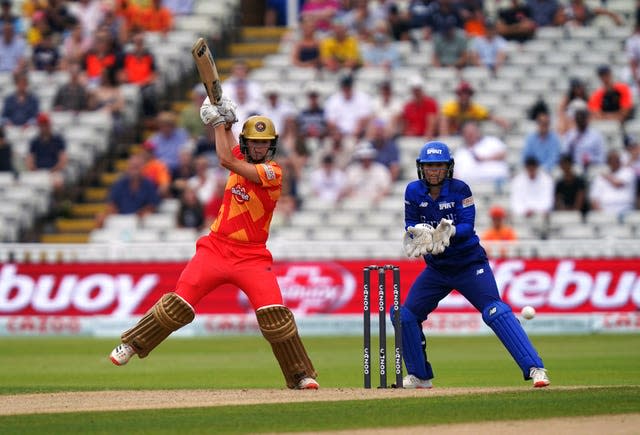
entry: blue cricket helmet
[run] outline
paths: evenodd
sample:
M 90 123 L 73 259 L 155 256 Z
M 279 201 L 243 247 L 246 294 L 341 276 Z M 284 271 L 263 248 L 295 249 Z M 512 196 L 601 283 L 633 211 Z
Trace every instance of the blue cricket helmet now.
M 451 158 L 450 152 L 448 147 L 445 143 L 438 141 L 429 141 L 422 147 L 417 160 L 417 163 L 423 163 L 450 162 Z
M 424 175 L 422 169 L 422 164 L 427 163 L 448 163 L 447 178 L 452 178 L 453 174 L 454 160 L 451 156 L 449 148 L 445 143 L 438 141 L 428 141 L 421 149 L 418 157 L 416 160 L 416 165 L 419 179 L 424 179 Z

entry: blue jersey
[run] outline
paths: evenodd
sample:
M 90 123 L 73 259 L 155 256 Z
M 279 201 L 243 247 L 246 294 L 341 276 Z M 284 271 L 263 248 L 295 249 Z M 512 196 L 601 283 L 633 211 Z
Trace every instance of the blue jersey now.
M 483 320 L 496 334 L 521 369 L 525 380 L 531 378 L 536 370 L 544 369 L 543 363 L 522 327 L 509 306 L 501 300 L 495 279 L 485 252 L 474 229 L 475 209 L 472 193 L 468 185 L 459 179 L 447 179 L 443 181 L 439 196 L 433 200 L 429 195 L 429 185 L 422 180 L 417 180 L 408 184 L 405 193 L 405 228 L 421 223 L 436 227 L 443 218 L 451 220 L 457 231 L 450 241 L 450 245 L 439 255 L 428 254 L 424 258 L 427 265 L 414 281 L 400 310 L 404 360 L 407 372 L 426 383 L 435 377 L 427 357 L 423 323 L 437 307 L 440 301 L 455 289 L 471 303 L 482 315 Z M 436 150 L 437 154 L 449 153 L 445 144 L 437 143 L 426 143 L 424 151 L 427 163 L 430 150 Z M 545 382 L 540 380 L 534 386 L 548 386 L 548 378 Z M 411 378 L 402 382 L 412 384 Z
M 456 230 L 455 236 L 450 239 L 450 245 L 443 253 L 436 256 L 429 254 L 425 256 L 425 260 L 428 265 L 440 270 L 457 269 L 468 264 L 487 260 L 486 253 L 479 243 L 479 238 L 474 230 L 475 208 L 472 194 L 468 185 L 460 180 L 446 178 L 443 183 L 439 197 L 434 200 L 429 195 L 429 187 L 423 180 L 417 180 L 408 184 L 405 193 L 405 228 L 421 223 L 428 224 L 435 228 L 442 218 L 452 220 Z

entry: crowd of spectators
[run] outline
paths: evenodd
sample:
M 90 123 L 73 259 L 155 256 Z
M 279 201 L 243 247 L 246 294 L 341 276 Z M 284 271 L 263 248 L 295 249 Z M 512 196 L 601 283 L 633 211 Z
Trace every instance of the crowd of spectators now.
M 627 211 L 639 208 L 637 183 L 640 172 L 632 170 L 637 154 L 636 138 L 626 132 L 626 125 L 635 119 L 640 59 L 640 13 L 625 17 L 602 6 L 593 7 L 580 0 L 514 0 L 499 5 L 490 17 L 481 2 L 445 0 L 408 2 L 308 0 L 302 3 L 299 28 L 291 36 L 290 62 L 293 67 L 314 69 L 324 77 L 337 77 L 337 88 L 322 99 L 314 86 L 305 88 L 308 106 L 298 107 L 297 127 L 303 138 L 303 149 L 312 155 L 304 162 L 309 168 L 301 173 L 311 185 L 311 196 L 334 202 L 348 201 L 352 192 L 347 174 L 371 158 L 386 167 L 392 183 L 413 174 L 402 174 L 397 141 L 403 137 L 454 139 L 456 175 L 474 185 L 491 183 L 497 196 L 509 192 L 510 201 L 502 219 L 539 215 L 547 216 L 554 210 L 602 210 L 620 217 Z M 407 41 L 414 46 L 416 56 L 418 45 L 430 45 L 427 68 L 463 70 L 470 67 L 485 67 L 492 78 L 520 52 L 517 48 L 509 50 L 509 44 L 528 44 L 542 27 L 572 28 L 590 26 L 598 16 L 610 21 L 609 26 L 619 26 L 636 21 L 635 32 L 624 42 L 632 78 L 626 79 L 608 63 L 593 69 L 592 90 L 584 79 L 572 77 L 568 68 L 567 90 L 556 107 L 547 103 L 544 93 L 530 112 L 531 129 L 517 138 L 510 134 L 512 120 L 503 118 L 477 99 L 474 85 L 452 72 L 454 99 L 430 96 L 424 78 L 418 75 L 407 78 L 406 94 L 395 93 L 392 80 L 381 80 L 373 93 L 358 85 L 359 75 L 370 67 L 385 69 L 391 76 L 394 69 L 408 65 L 398 50 L 398 43 Z M 618 149 L 598 127 L 600 121 L 613 121 L 619 125 L 617 134 L 624 139 L 625 147 Z M 376 201 L 394 190 L 384 186 L 374 187 L 380 180 L 369 179 L 369 191 L 359 193 Z M 604 184 L 604 196 L 616 191 L 619 204 L 614 206 L 601 199 Z M 520 157 L 517 163 L 509 159 L 509 151 L 520 148 Z M 484 134 L 487 123 L 493 124 L 491 131 L 499 134 Z M 378 147 L 381 142 L 394 152 L 382 152 Z M 285 149 L 284 153 L 297 154 L 295 149 Z M 634 174 L 629 181 L 627 168 Z
M 147 168 L 156 162 L 156 149 L 160 156 L 170 158 L 168 170 L 178 170 L 177 150 L 187 136 L 170 135 L 170 125 L 175 116 L 161 111 L 157 86 L 158 74 L 156 60 L 146 43 L 147 34 L 153 33 L 165 37 L 172 30 L 175 16 L 190 13 L 194 1 L 118 0 L 107 2 L 99 0 L 27 0 L 20 2 L 1 0 L 0 5 L 0 75 L 12 77 L 13 86 L 2 89 L 1 132 L 1 155 L 0 170 L 13 172 L 17 175 L 23 171 L 49 171 L 54 195 L 64 196 L 65 189 L 71 182 L 65 124 L 56 124 L 56 112 L 75 114 L 86 112 L 103 112 L 112 120 L 108 146 L 118 147 L 127 141 L 136 127 L 127 122 L 140 122 L 144 127 L 158 132 L 153 136 L 153 147 L 143 147 L 138 155 L 129 162 L 129 168 L 118 183 L 114 185 L 110 195 L 108 212 L 128 213 L 140 206 L 145 211 L 153 210 L 157 202 L 148 191 L 153 190 L 159 199 L 168 196 L 174 187 L 168 174 L 160 181 L 160 174 Z M 134 86 L 139 92 L 140 110 L 131 120 L 126 117 L 127 108 L 123 89 L 124 84 Z M 18 152 L 9 139 L 22 131 L 29 140 L 26 152 Z M 150 189 L 147 182 L 139 183 L 138 169 L 142 166 L 155 175 Z M 44 95 L 52 95 L 51 101 L 43 102 Z M 96 217 L 101 223 L 105 215 Z M 144 198 L 144 208 L 138 203 Z M 39 80 L 31 80 L 37 73 Z
M 289 101 L 281 85 L 253 79 L 247 60 L 237 59 L 222 91 L 237 103 L 240 122 L 233 126 L 237 136 L 243 120 L 254 114 L 265 114 L 274 120 L 279 136 L 278 162 L 286 169 L 280 212 L 286 221 L 306 200 L 320 199 L 337 204 L 363 199 L 379 202 L 394 192 L 393 185 L 415 175 L 403 171 L 399 142 L 402 137 L 453 139 L 457 176 L 473 184 L 492 183 L 498 196 L 509 191 L 512 199 L 507 209 L 492 214 L 497 220 L 567 209 L 585 212 L 596 208 L 619 214 L 638 207 L 636 186 L 640 171 L 640 153 L 636 138 L 626 134 L 626 148 L 613 151 L 592 121 L 609 119 L 620 124 L 620 135 L 635 116 L 640 60 L 640 19 L 626 43 L 631 81 L 616 77 L 610 65 L 603 65 L 593 72 L 602 85 L 591 90 L 584 81 L 567 76 L 568 92 L 556 108 L 542 103 L 534 115 L 535 127 L 520 139 L 521 155 L 517 166 L 508 160 L 510 122 L 477 100 L 474 86 L 453 73 L 452 99 L 430 96 L 425 78 L 415 74 L 407 80 L 408 94 L 397 93 L 391 80 L 380 80 L 374 93 L 358 86 L 360 73 L 372 67 L 390 72 L 407 65 L 398 44 L 430 45 L 429 69 L 485 67 L 493 78 L 519 51 L 507 51 L 509 44 L 527 44 L 541 27 L 589 26 L 596 17 L 603 16 L 615 25 L 625 24 L 625 18 L 603 7 L 592 8 L 579 0 L 510 0 L 488 17 L 482 2 L 449 0 L 373 1 L 308 0 L 301 2 L 299 25 L 286 38 L 291 42 L 290 65 L 336 79 L 337 86 L 325 97 L 314 80 L 308 80 L 296 101 Z M 111 189 L 108 213 L 153 213 L 164 198 L 179 198 L 178 225 L 203 230 L 215 217 L 226 178 L 218 172 L 214 145 L 205 134 L 197 112 L 205 96 L 202 85 L 194 86 L 191 100 L 179 113 L 158 106 L 156 60 L 144 43 L 147 32 L 170 33 L 175 15 L 188 12 L 189 2 L 119 0 L 108 4 L 96 0 L 24 2 L 24 11 L 15 11 L 4 1 L 1 15 L 0 70 L 14 75 L 16 92 L 6 96 L 2 111 L 3 125 L 42 125 L 37 95 L 29 88 L 29 71 L 67 71 L 70 79 L 57 90 L 52 111 L 106 110 L 113 119 L 115 135 L 126 132 L 120 83 L 139 86 L 144 126 L 152 132 L 129 161 L 127 170 Z M 0 136 L 0 157 L 12 146 Z M 501 134 L 484 134 L 484 127 L 492 123 Z M 618 194 L 614 205 L 602 200 L 614 190 Z M 48 166 L 58 172 L 65 160 L 61 151 L 59 161 Z M 302 183 L 309 186 L 308 197 L 301 192 Z M 19 15 L 30 18 L 26 29 Z M 97 218 L 101 225 L 107 214 Z

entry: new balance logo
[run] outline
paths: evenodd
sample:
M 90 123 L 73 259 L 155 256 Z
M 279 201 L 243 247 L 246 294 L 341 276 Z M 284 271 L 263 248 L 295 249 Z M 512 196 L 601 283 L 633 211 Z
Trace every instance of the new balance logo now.
M 420 203 L 419 207 L 423 207 L 423 208 L 428 206 L 428 202 L 427 201 L 423 201 L 425 202 Z
M 484 273 L 484 269 L 482 268 L 476 270 L 476 275 L 479 275 Z
M 497 307 L 492 307 L 489 311 L 489 316 L 490 316 L 494 315 L 497 311 Z

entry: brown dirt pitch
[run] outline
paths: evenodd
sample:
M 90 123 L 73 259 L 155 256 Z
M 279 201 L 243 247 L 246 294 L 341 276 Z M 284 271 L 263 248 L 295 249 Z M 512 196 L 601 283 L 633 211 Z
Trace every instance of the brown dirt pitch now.
M 277 403 L 379 399 L 399 397 L 426 397 L 516 391 L 522 388 L 445 388 L 429 390 L 359 389 L 321 389 L 317 391 L 303 391 L 256 389 L 248 390 L 176 390 L 71 392 L 7 395 L 1 396 L 3 405 L 0 409 L 0 415 L 8 415 L 150 409 L 157 409 Z M 474 434 L 489 433 L 493 435 L 533 433 L 592 434 L 637 434 L 640 426 L 640 414 L 625 414 L 524 421 L 490 422 L 427 426 L 397 429 L 370 429 L 337 433 L 369 435 L 373 434 Z M 568 390 L 572 387 L 561 387 Z

